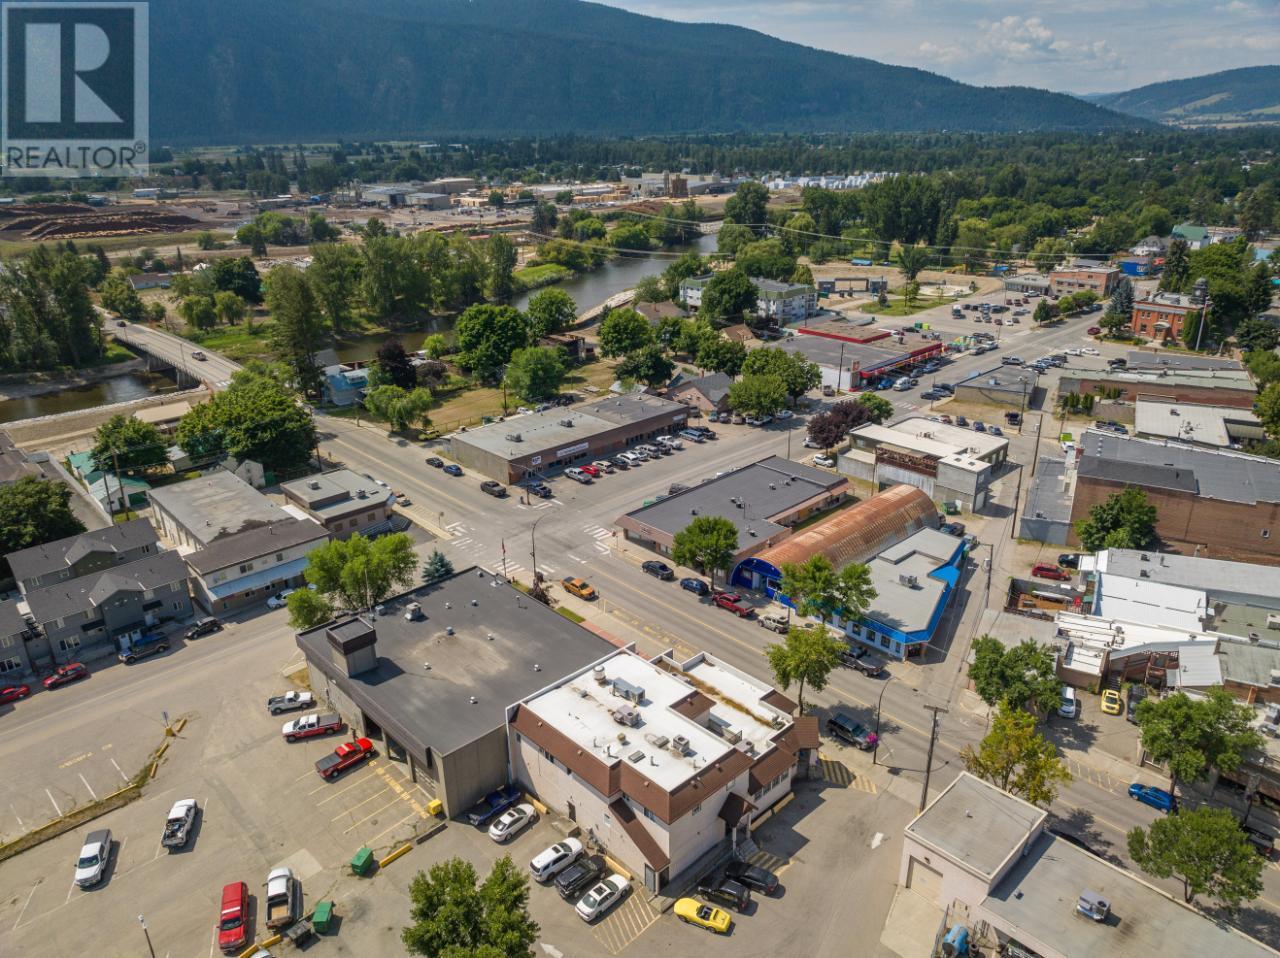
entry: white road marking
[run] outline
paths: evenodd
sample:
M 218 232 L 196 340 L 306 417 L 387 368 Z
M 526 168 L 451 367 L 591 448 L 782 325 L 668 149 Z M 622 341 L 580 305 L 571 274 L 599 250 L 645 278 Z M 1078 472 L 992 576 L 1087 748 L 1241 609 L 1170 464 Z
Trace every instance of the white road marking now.
M 77 886 L 74 878 L 73 878 L 66 897 L 64 904 L 68 903 Z
M 58 817 L 61 817 L 63 813 L 61 811 L 58 805 L 54 799 L 49 789 L 45 788 L 46 793 L 54 807 Z
M 38 880 L 33 886 L 26 899 L 23 906 L 18 915 L 12 930 L 16 931 L 19 926 L 27 908 L 34 894 L 34 892 L 40 883 Z
M 90 793 L 94 800 L 97 801 L 98 797 L 92 788 L 87 781 L 82 773 L 79 773 L 79 777 L 81 778 L 82 782 Z
M 873 836 L 871 843 L 871 849 L 877 849 L 884 840 L 885 837 L 882 833 L 878 832 Z
M 19 826 L 25 828 L 24 822 L 23 821 L 16 811 L 16 807 L 11 803 L 11 809 L 17 820 L 19 824 Z
M 553 946 L 544 942 L 540 942 L 540 946 L 546 955 L 550 958 L 563 958 L 563 953 Z

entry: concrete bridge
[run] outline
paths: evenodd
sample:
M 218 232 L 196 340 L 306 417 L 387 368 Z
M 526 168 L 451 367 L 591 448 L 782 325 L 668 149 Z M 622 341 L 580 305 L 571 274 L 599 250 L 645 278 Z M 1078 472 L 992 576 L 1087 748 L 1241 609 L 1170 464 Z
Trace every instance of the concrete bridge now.
M 183 338 L 149 326 L 127 322 L 99 308 L 106 329 L 116 340 L 144 358 L 150 370 L 172 370 L 180 388 L 201 384 L 216 392 L 226 388 L 233 374 L 242 368 L 239 364 L 220 355 L 203 349 Z

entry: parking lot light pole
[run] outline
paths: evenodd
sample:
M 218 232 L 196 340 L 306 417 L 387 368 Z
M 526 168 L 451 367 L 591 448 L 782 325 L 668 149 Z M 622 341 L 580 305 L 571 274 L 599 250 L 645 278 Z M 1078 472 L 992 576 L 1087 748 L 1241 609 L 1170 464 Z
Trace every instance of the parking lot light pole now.
M 150 956 L 150 958 L 157 958 L 149 936 L 149 931 L 143 915 L 139 913 L 138 920 L 142 928 L 147 944 Z

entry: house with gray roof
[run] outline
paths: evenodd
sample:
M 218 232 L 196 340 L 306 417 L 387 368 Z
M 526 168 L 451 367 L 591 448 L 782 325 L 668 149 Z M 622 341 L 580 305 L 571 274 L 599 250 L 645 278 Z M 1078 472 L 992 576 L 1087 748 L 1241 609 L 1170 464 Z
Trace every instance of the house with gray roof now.
M 115 566 L 29 591 L 24 597 L 30 616 L 43 634 L 27 645 L 32 667 L 38 670 L 62 663 L 112 655 L 119 651 L 116 640 L 123 636 L 144 633 L 168 621 L 188 619 L 192 614 L 187 565 L 176 551 L 164 550 Z
M 324 527 L 309 519 L 287 518 L 218 538 L 203 548 L 189 553 L 184 557 L 191 573 L 191 593 L 199 607 L 210 614 L 220 614 L 264 603 L 271 596 L 283 590 L 305 586 L 303 575 L 309 553 L 330 539 Z
M 26 637 L 34 632 L 32 625 L 19 605 L 18 600 L 11 599 L 0 602 L 0 686 L 34 673 L 28 657 Z
M 134 561 L 160 551 L 157 536 L 149 521 L 142 519 L 134 519 L 108 527 L 79 534 L 12 553 L 7 557 L 14 576 L 23 594 L 55 583 L 77 578 Z
M 681 374 L 667 388 L 666 398 L 697 408 L 703 412 L 722 412 L 728 408 L 728 394 L 735 379 L 724 373 L 719 372 L 695 378 Z

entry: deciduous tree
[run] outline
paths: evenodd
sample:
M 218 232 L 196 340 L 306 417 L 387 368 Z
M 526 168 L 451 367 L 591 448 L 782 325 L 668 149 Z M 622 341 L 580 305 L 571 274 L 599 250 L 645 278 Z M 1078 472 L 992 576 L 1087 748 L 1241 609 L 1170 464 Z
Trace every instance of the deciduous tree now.
M 618 376 L 623 379 L 631 379 L 653 386 L 663 385 L 669 381 L 674 371 L 674 364 L 658 344 L 650 344 L 627 354 L 618 365 L 616 371 Z
M 538 292 L 530 298 L 525 311 L 528 321 L 530 342 L 536 343 L 539 339 L 562 332 L 575 322 L 577 315 L 576 303 L 564 290 L 557 288 L 549 288 Z
M 710 320 L 724 320 L 737 319 L 745 313 L 755 309 L 758 298 L 758 291 L 745 272 L 737 268 L 717 272 L 703 287 L 699 315 Z
M 804 696 L 806 686 L 816 693 L 825 688 L 828 676 L 840 663 L 840 653 L 845 644 L 830 636 L 825 628 L 802 628 L 794 625 L 788 631 L 783 642 L 766 645 L 764 652 L 776 681 L 785 691 L 793 684 L 798 684 L 798 706 L 801 713 L 805 711 Z
M 1053 744 L 1036 731 L 1036 720 L 1034 715 L 1003 703 L 992 719 L 990 729 L 977 748 L 965 745 L 960 755 L 966 769 L 1005 791 L 1018 796 L 1033 804 L 1047 806 L 1056 799 L 1058 785 L 1071 781 L 1071 776 Z
M 1135 717 L 1141 733 L 1142 744 L 1153 761 L 1167 765 L 1170 775 L 1170 791 L 1174 792 L 1179 782 L 1197 782 L 1205 780 L 1213 769 L 1230 772 L 1238 768 L 1246 751 L 1262 747 L 1262 738 L 1252 726 L 1253 714 L 1249 707 L 1236 702 L 1230 693 L 1220 687 L 1213 687 L 1203 697 L 1194 699 L 1181 692 L 1158 699 L 1147 698 L 1137 705 Z
M 1004 702 L 1012 709 L 1027 709 L 1046 715 L 1060 703 L 1061 681 L 1056 675 L 1054 654 L 1050 648 L 1029 640 L 1010 648 L 991 636 L 985 635 L 974 641 L 972 648 L 973 661 L 968 673 L 979 696 L 991 707 Z
M 505 380 L 507 388 L 526 401 L 537 402 L 556 395 L 567 373 L 563 353 L 559 347 L 538 347 L 534 346 L 515 350 L 507 366 Z
M 459 317 L 455 329 L 462 364 L 484 379 L 491 380 L 500 378 L 502 368 L 510 359 L 515 350 L 524 347 L 529 342 L 528 323 L 524 315 L 510 306 L 478 304 L 470 307 Z
M 1077 521 L 1075 531 L 1085 549 L 1091 553 L 1106 548 L 1137 549 L 1147 547 L 1156 537 L 1157 508 L 1148 502 L 1145 491 L 1136 487 L 1131 487 L 1110 496 L 1107 500 L 1092 507 L 1085 518 Z
M 25 476 L 14 482 L 0 486 L 0 556 L 6 557 L 14 552 L 84 532 L 86 528 L 70 507 L 71 490 L 66 484 L 33 476 Z M 0 558 L 0 568 L 6 576 L 11 574 L 7 558 Z
M 357 532 L 345 540 L 333 540 L 310 551 L 304 574 L 308 582 L 338 607 L 353 611 L 372 608 L 397 590 L 407 588 L 412 584 L 417 562 L 411 539 L 404 533 L 393 533 L 370 540 Z
M 303 273 L 292 265 L 280 265 L 271 270 L 267 277 L 267 305 L 274 321 L 272 339 L 278 355 L 293 369 L 298 385 L 308 395 L 319 394 L 320 370 L 316 354 L 328 343 L 328 331 L 321 312 L 317 307 L 314 295 Z
M 786 387 L 782 379 L 775 375 L 758 375 L 745 375 L 729 387 L 728 400 L 730 407 L 739 412 L 760 417 L 776 413 L 785 405 L 787 398 Z
M 600 327 L 599 336 L 602 354 L 609 357 L 625 355 L 653 343 L 653 332 L 646 318 L 632 309 L 621 308 L 610 310 Z
M 717 570 L 727 572 L 730 563 L 738 550 L 738 535 L 736 526 L 729 520 L 719 516 L 698 516 L 673 537 L 672 558 L 679 564 L 691 567 L 699 567 L 709 575 L 713 586 Z
M 92 452 L 96 469 L 112 472 L 154 468 L 167 462 L 166 449 L 168 444 L 159 429 L 153 424 L 144 422 L 133 416 L 117 414 L 98 427 Z
M 416 380 L 415 370 L 399 338 L 391 335 L 377 348 L 376 357 L 379 371 L 386 381 L 405 390 L 413 388 Z
M 1229 909 L 1256 898 L 1262 893 L 1262 873 L 1266 863 L 1249 842 L 1230 809 L 1205 807 L 1181 811 L 1154 821 L 1149 829 L 1136 828 L 1128 833 L 1128 850 L 1131 858 L 1145 872 L 1159 878 L 1175 878 L 1183 884 L 1184 901 L 1191 905 L 1200 896 L 1207 894 Z
M 468 861 L 457 857 L 434 864 L 427 873 L 419 871 L 410 884 L 411 925 L 402 929 L 402 941 L 407 952 L 432 958 L 534 958 L 533 946 L 539 934 L 539 926 L 528 914 L 528 879 L 507 855 L 495 862 L 487 878 L 480 883 L 475 867 Z

